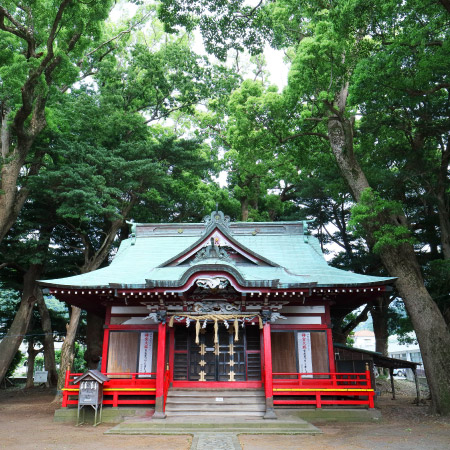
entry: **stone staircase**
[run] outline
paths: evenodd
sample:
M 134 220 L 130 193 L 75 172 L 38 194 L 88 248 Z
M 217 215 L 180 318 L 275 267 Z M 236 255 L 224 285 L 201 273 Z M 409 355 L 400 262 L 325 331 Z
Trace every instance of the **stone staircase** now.
M 263 417 L 265 413 L 265 396 L 263 389 L 243 389 L 211 390 L 177 389 L 171 388 L 168 393 L 165 412 L 168 417 L 177 416 L 229 416 L 234 417 L 238 416 L 259 417 Z

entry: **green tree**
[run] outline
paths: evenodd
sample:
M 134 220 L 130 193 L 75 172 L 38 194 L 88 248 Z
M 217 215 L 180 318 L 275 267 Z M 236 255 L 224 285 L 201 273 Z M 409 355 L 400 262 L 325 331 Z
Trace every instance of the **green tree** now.
M 293 55 L 288 87 L 284 93 L 290 112 L 295 124 L 282 139 L 300 139 L 314 135 L 328 142 L 330 150 L 354 200 L 367 210 L 367 216 L 358 215 L 369 247 L 376 246 L 383 264 L 391 275 L 397 277 L 396 287 L 407 308 L 419 340 L 432 394 L 434 411 L 450 414 L 450 336 L 444 318 L 426 288 L 419 263 L 412 244 L 411 233 L 403 204 L 395 199 L 384 198 L 370 190 L 369 172 L 372 149 L 359 146 L 357 122 L 361 105 L 370 104 L 377 106 L 371 89 L 367 86 L 356 103 L 350 94 L 361 81 L 361 73 L 376 69 L 370 62 L 385 57 L 383 67 L 396 78 L 404 95 L 402 103 L 415 96 L 427 98 L 436 94 L 448 97 L 448 45 L 449 17 L 441 5 L 423 0 L 400 2 L 395 0 L 381 4 L 358 0 L 343 2 L 306 2 L 300 1 L 260 2 L 255 8 L 247 7 L 242 1 L 216 7 L 215 2 L 204 0 L 189 2 L 172 0 L 163 3 L 160 14 L 170 29 L 176 22 L 189 28 L 199 23 L 209 50 L 225 58 L 227 49 L 247 47 L 253 51 L 266 31 L 273 45 L 292 48 Z M 405 56 L 397 58 L 392 50 L 397 48 Z M 213 31 L 206 32 L 206 24 L 212 24 Z M 383 74 L 378 67 L 381 84 Z
M 55 92 L 73 84 L 79 78 L 80 70 L 88 64 L 86 57 L 88 53 L 95 59 L 96 55 L 92 52 L 100 43 L 102 36 L 102 25 L 106 19 L 113 3 L 112 1 L 96 1 L 88 3 L 76 0 L 46 1 L 37 2 L 33 0 L 25 1 L 7 0 L 0 5 L 0 112 L 1 134 L 0 223 L 0 241 L 14 223 L 29 193 L 28 186 L 22 181 L 18 190 L 20 174 L 26 164 L 28 176 L 37 174 L 42 163 L 42 154 L 30 152 L 35 140 L 46 126 L 48 101 Z

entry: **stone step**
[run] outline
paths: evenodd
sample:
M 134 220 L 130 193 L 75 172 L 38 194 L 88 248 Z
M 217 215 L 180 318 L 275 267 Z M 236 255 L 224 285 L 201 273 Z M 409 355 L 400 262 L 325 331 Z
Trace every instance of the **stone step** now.
M 121 429 L 117 430 L 113 429 L 107 431 L 103 434 L 120 435 L 181 435 L 190 434 L 189 430 L 183 429 L 161 430 L 153 430 L 145 428 L 138 428 L 134 429 Z M 245 428 L 237 430 L 238 434 L 274 434 L 287 435 L 316 434 L 321 434 L 321 431 L 317 429 L 300 429 L 295 427 L 281 430 L 276 428 L 267 428 L 255 431 L 253 428 Z M 204 429 L 200 428 L 195 430 L 195 432 L 211 432 L 211 428 L 206 428 Z
M 192 416 L 196 415 L 201 416 L 235 416 L 262 417 L 265 413 L 266 409 L 264 391 L 260 389 L 247 390 L 225 389 L 206 390 L 204 389 L 169 389 L 165 411 L 168 417 L 173 416 Z
M 238 399 L 218 402 L 214 401 L 209 401 L 203 402 L 199 400 L 195 401 L 189 401 L 178 399 L 167 399 L 166 407 L 188 405 L 192 408 L 197 408 L 203 405 L 208 406 L 212 408 L 219 407 L 233 407 L 236 409 L 247 408 L 245 407 L 265 406 L 266 402 L 264 401 L 258 401 L 254 400 L 246 402 Z
M 176 397 L 168 396 L 167 399 L 166 404 L 182 404 L 186 403 L 195 405 L 196 404 L 223 405 L 234 405 L 265 404 L 265 398 L 253 398 L 223 397 L 201 398 L 180 397 Z
M 320 434 L 321 430 L 309 423 L 302 420 L 297 419 L 293 421 L 273 420 L 266 420 L 259 418 L 246 419 L 240 422 L 235 420 L 230 417 L 217 417 L 190 416 L 183 418 L 176 417 L 160 421 L 161 420 L 154 421 L 124 422 L 109 430 L 104 434 L 122 434 L 126 435 L 141 434 L 194 434 L 207 432 L 222 433 L 253 434 Z
M 300 419 L 286 421 L 282 420 L 267 420 L 255 417 L 247 418 L 239 417 L 237 420 L 230 416 L 219 419 L 217 417 L 209 417 L 192 415 L 188 417 L 166 418 L 165 420 L 141 419 L 131 419 L 121 423 L 113 428 L 117 430 L 122 429 L 141 429 L 143 428 L 151 430 L 176 430 L 181 428 L 194 432 L 198 429 L 212 429 L 222 431 L 233 431 L 250 428 L 257 433 L 268 428 L 281 430 L 294 428 L 303 429 L 311 428 L 311 424 Z
M 237 408 L 236 405 L 228 405 L 220 404 L 216 405 L 204 404 L 198 404 L 194 405 L 190 404 L 166 404 L 166 412 L 183 411 L 205 412 L 210 411 L 226 412 L 231 411 L 243 411 L 247 412 L 252 411 L 265 411 L 265 404 L 253 404 L 247 405 Z
M 217 411 L 207 410 L 202 411 L 196 410 L 165 410 L 167 417 L 184 416 L 203 416 L 210 417 L 208 416 L 223 417 L 227 416 L 232 417 L 238 417 L 236 416 L 245 417 L 263 417 L 266 411 L 238 411 L 234 410 L 230 411 L 225 411 L 215 410 Z
M 241 390 L 243 391 L 235 390 L 203 390 L 181 389 L 170 389 L 167 396 L 176 397 L 195 397 L 199 398 L 218 397 L 246 397 L 254 398 L 265 397 L 264 391 L 260 390 Z

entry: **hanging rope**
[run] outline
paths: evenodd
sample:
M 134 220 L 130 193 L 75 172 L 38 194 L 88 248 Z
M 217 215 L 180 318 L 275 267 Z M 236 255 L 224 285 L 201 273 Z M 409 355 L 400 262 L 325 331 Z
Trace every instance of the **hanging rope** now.
M 169 322 L 169 327 L 173 327 L 175 320 L 180 321 L 184 319 L 186 320 L 186 324 L 188 327 L 192 320 L 196 321 L 195 331 L 196 335 L 195 341 L 198 346 L 199 342 L 199 335 L 201 327 L 200 321 L 205 321 L 202 328 L 205 328 L 206 320 L 214 321 L 214 344 L 218 343 L 218 321 L 226 322 L 233 319 L 234 319 L 234 340 L 239 341 L 239 330 L 238 323 L 239 319 L 243 320 L 247 319 L 249 321 L 257 317 L 259 324 L 259 328 L 262 329 L 263 325 L 261 317 L 255 314 L 207 314 L 201 315 L 181 314 L 171 315 Z
M 198 319 L 196 322 L 196 343 L 198 346 L 199 342 L 199 335 L 200 329 L 201 327 L 200 322 Z
M 218 323 L 217 319 L 214 319 L 214 343 L 217 344 L 218 342 Z

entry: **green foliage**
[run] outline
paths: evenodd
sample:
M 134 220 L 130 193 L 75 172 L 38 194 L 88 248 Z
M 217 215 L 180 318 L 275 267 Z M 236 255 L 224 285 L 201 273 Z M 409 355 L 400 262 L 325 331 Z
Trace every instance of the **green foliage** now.
M 85 349 L 79 342 L 75 342 L 74 347 L 74 351 L 73 372 L 78 373 L 83 373 L 88 370 L 84 356 Z M 61 354 L 61 350 L 55 350 L 55 357 L 57 368 L 60 364 Z
M 366 236 L 369 229 L 374 239 L 373 251 L 378 253 L 386 246 L 396 247 L 407 243 L 412 244 L 416 242 L 407 226 L 400 224 L 395 224 L 395 215 L 401 214 L 402 206 L 398 202 L 384 199 L 375 191 L 368 187 L 363 193 L 360 200 L 356 205 L 352 207 L 350 225 L 359 236 Z M 386 223 L 389 217 L 393 217 L 390 223 Z
M 202 0 L 195 2 L 183 0 L 161 2 L 158 12 L 167 32 L 175 33 L 179 31 L 178 25 L 182 26 L 191 33 L 198 25 L 202 34 L 206 37 L 205 46 L 207 51 L 222 60 L 226 59 L 228 50 L 233 49 L 242 50 L 246 47 L 253 54 L 260 53 L 265 37 L 263 32 L 270 32 L 270 28 L 265 25 L 269 17 L 265 11 L 248 5 L 244 0 L 225 1 L 209 0 Z
M 426 284 L 427 288 L 443 314 L 448 324 L 450 325 L 450 260 L 444 260 L 440 259 L 431 261 L 426 265 L 424 271 L 426 279 Z
M 18 292 L 12 289 L 6 288 L 4 282 L 0 286 L 0 338 L 2 339 L 6 334 L 11 324 L 14 317 L 16 311 L 20 302 L 20 296 Z
M 5 376 L 7 377 L 11 377 L 19 366 L 20 366 L 21 363 L 23 358 L 23 353 L 22 355 L 21 351 L 17 351 L 7 371 Z
M 44 0 L 37 2 L 33 0 L 19 1 L 7 0 L 2 2 L 0 13 L 5 26 L 0 31 L 0 100 L 6 103 L 16 113 L 21 101 L 21 92 L 26 80 L 37 77 L 36 94 L 42 97 L 48 96 L 50 85 L 62 86 L 69 85 L 75 82 L 85 61 L 83 56 L 87 50 L 95 47 L 103 36 L 103 25 L 113 4 L 110 0 L 92 2 L 88 4 L 78 0 L 65 3 L 58 1 Z M 44 76 L 42 68 L 46 68 L 52 58 L 57 69 L 50 71 Z M 51 30 L 56 21 L 57 28 L 52 36 Z M 59 23 L 56 18 L 58 10 L 60 11 Z
M 352 332 L 349 333 L 346 339 L 346 346 L 351 347 L 353 347 L 355 343 L 354 334 L 353 330 Z
M 400 344 L 412 344 L 417 342 L 411 337 L 413 330 L 412 322 L 405 308 L 404 302 L 400 299 L 395 299 L 389 306 L 388 311 L 387 309 L 388 320 L 387 324 L 389 335 L 396 335 L 397 339 Z

